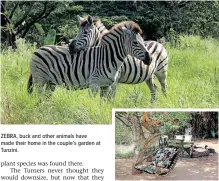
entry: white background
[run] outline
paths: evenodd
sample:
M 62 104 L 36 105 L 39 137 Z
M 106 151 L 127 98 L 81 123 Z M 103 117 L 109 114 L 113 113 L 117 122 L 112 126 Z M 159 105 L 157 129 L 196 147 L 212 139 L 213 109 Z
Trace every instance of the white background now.
M 114 125 L 0 125 L 0 133 L 14 133 L 18 135 L 21 134 L 55 134 L 53 135 L 62 134 L 73 134 L 88 135 L 88 139 L 80 139 L 80 141 L 101 141 L 101 146 L 56 146 L 58 145 L 52 146 L 41 145 L 39 146 L 12 146 L 13 147 L 17 147 L 19 151 L 18 153 L 6 153 L 0 152 L 0 161 L 21 161 L 25 162 L 32 161 L 62 161 L 60 162 L 68 161 L 83 162 L 85 168 L 104 168 L 104 180 L 107 181 L 115 180 L 115 140 Z M 31 141 L 49 141 L 47 140 L 55 141 L 59 140 L 62 141 L 66 141 L 70 139 L 44 139 L 29 139 Z M 9 175 L 10 171 L 9 168 L 4 167 L 0 169 L 0 175 Z M 14 139 L 0 139 L 2 141 L 9 141 Z M 19 141 L 24 141 L 28 139 L 26 139 L 19 139 Z M 6 147 L 11 149 L 11 145 Z M 91 172 L 89 176 L 93 175 Z

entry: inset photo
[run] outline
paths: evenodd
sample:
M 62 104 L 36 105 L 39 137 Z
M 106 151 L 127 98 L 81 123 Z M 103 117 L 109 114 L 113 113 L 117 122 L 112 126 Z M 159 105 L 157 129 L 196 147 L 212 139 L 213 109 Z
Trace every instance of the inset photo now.
M 218 112 L 214 111 L 171 111 L 152 111 L 144 112 L 132 111 L 124 109 L 124 111 L 116 110 L 113 111 L 115 122 L 115 176 L 116 180 L 218 180 Z

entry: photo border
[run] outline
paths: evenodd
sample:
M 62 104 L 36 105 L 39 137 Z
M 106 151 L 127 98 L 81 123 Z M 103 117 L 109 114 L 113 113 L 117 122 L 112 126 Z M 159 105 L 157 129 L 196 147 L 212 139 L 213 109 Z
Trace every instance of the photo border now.
M 115 113 L 118 112 L 218 112 L 218 123 L 219 121 L 219 108 L 185 108 L 113 108 L 112 111 L 112 124 L 114 131 L 114 135 L 115 133 Z M 142 180 L 121 180 L 124 181 L 144 181 Z M 154 181 L 158 181 L 162 180 L 163 181 L 168 181 L 170 180 L 159 179 L 161 180 L 156 180 L 150 179 Z M 219 172 L 219 155 L 218 157 L 218 174 Z M 192 180 L 182 180 L 185 181 L 197 181 L 199 180 L 194 180 L 190 179 Z M 115 177 L 115 181 L 121 181 L 116 179 L 116 174 Z M 216 181 L 214 180 L 205 180 L 208 181 Z M 115 172 L 116 171 L 116 167 L 114 167 Z M 114 143 L 115 141 L 115 135 L 114 137 Z M 219 137 L 218 139 L 218 144 L 219 142 Z M 115 149 L 115 144 L 114 146 L 114 151 Z M 219 126 L 219 123 L 218 124 Z M 114 153 L 115 155 L 115 152 Z

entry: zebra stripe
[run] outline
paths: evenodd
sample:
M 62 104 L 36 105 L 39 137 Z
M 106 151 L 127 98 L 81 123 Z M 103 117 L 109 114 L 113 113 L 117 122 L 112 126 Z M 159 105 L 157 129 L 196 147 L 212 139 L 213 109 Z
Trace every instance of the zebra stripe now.
M 35 51 L 32 57 L 30 65 L 31 71 L 31 76 L 28 83 L 28 93 L 32 92 L 31 84 L 37 84 L 39 88 L 47 84 L 46 88 L 48 88 L 52 85 L 63 85 L 70 89 L 82 89 L 90 87 L 95 95 L 100 87 L 110 86 L 112 84 L 117 80 L 117 72 L 127 55 L 130 54 L 139 58 L 145 63 L 150 64 L 148 53 L 144 46 L 142 37 L 140 36 L 141 28 L 135 23 L 130 21 L 128 22 L 123 22 L 114 26 L 110 31 L 103 36 L 101 42 L 98 47 L 91 47 L 84 51 L 78 51 L 73 54 L 70 53 L 67 47 L 55 46 L 44 46 Z
M 166 80 L 168 65 L 168 56 L 166 50 L 163 45 L 157 42 L 153 41 L 145 41 L 144 44 L 150 55 L 152 60 L 150 66 L 145 65 L 144 63 L 136 58 L 129 55 L 119 71 L 120 73 L 118 83 L 131 84 L 136 84 L 141 83 L 145 81 L 149 87 L 151 92 L 151 101 L 154 101 L 156 94 L 156 86 L 153 79 L 154 75 L 157 77 L 161 85 L 163 93 L 166 94 L 166 90 L 167 86 Z M 80 23 L 87 24 L 87 26 L 80 26 L 80 31 L 75 40 L 69 44 L 72 45 L 69 47 L 70 51 L 78 51 L 77 48 L 81 49 L 85 49 L 92 46 L 97 45 L 102 35 L 108 31 L 99 19 L 94 19 L 93 22 L 88 25 L 87 20 L 89 18 L 91 22 L 92 17 L 88 16 L 87 18 L 80 18 Z M 78 37 L 82 37 L 87 40 L 83 43 L 83 47 L 80 47 L 76 42 L 81 39 Z M 88 34 L 83 34 L 84 31 L 88 31 L 93 35 L 88 36 Z

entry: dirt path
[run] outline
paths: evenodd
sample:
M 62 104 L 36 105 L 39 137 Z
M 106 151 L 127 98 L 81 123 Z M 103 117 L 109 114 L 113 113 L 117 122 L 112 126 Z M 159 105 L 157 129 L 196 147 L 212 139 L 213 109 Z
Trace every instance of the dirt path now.
M 132 160 L 130 159 L 117 159 L 116 162 L 116 180 L 218 180 L 218 140 L 216 139 L 213 139 L 209 140 L 203 140 L 195 142 L 200 144 L 207 145 L 215 149 L 216 153 L 212 155 L 206 157 L 196 158 L 190 159 L 192 158 L 185 158 L 179 159 L 175 167 L 170 174 L 164 177 L 159 177 L 152 174 L 144 173 L 137 175 L 133 175 L 131 174 L 132 166 Z

